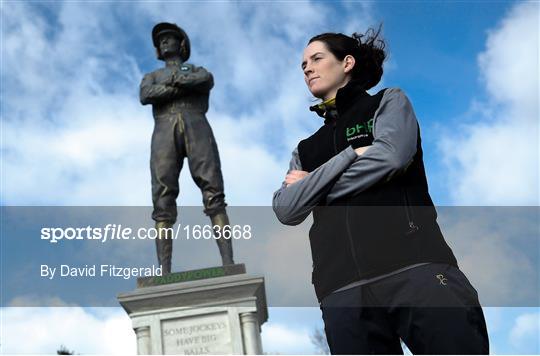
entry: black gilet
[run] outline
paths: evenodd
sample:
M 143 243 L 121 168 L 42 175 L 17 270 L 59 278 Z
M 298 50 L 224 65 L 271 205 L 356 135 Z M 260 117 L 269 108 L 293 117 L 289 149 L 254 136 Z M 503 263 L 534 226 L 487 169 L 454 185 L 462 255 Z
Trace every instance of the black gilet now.
M 420 134 L 418 129 L 417 150 L 412 162 L 405 171 L 388 180 L 382 181 L 365 190 L 328 204 L 323 201 L 313 211 L 314 222 L 309 233 L 313 263 L 312 281 L 319 301 L 325 296 L 345 285 L 361 279 L 375 277 L 409 265 L 425 262 L 447 263 L 457 267 L 457 262 L 451 250 L 445 241 L 436 220 L 437 214 L 429 193 L 423 161 Z M 301 141 L 298 146 L 302 169 L 311 172 L 351 144 L 350 137 L 359 137 L 360 146 L 372 143 L 373 118 L 384 94 L 384 90 L 372 96 L 352 81 L 347 85 L 339 90 L 336 97 L 337 117 L 327 118 L 324 125 L 310 137 Z

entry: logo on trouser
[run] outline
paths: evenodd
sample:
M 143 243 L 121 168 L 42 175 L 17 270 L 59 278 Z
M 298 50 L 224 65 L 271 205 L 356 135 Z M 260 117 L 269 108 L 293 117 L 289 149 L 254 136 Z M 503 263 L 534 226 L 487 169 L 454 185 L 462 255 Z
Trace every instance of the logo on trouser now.
M 445 285 L 445 286 L 447 285 L 446 281 L 447 283 L 447 278 L 445 278 L 443 274 L 438 274 L 437 273 L 436 278 L 439 280 L 441 285 Z

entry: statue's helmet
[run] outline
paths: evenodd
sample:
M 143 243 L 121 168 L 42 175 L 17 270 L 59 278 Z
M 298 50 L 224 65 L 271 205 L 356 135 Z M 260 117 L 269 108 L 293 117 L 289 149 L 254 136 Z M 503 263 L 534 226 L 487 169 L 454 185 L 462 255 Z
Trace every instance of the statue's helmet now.
M 184 30 L 175 24 L 171 23 L 164 22 L 156 24 L 152 30 L 152 36 L 153 44 L 156 49 L 158 59 L 163 60 L 162 54 L 160 53 L 159 46 L 159 36 L 166 33 L 171 33 L 175 35 L 179 38 L 180 42 L 184 41 L 184 45 L 181 51 L 180 55 L 183 61 L 187 61 L 190 56 L 190 42 L 189 38 Z

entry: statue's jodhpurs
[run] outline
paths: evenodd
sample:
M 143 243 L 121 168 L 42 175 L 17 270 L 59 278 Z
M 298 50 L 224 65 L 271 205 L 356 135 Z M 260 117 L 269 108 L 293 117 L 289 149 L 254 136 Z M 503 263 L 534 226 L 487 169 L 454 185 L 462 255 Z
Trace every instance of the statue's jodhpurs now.
M 219 154 L 212 130 L 205 116 L 208 106 L 209 92 L 213 85 L 212 75 L 203 68 L 183 63 L 177 63 L 145 75 L 141 83 L 140 92 L 140 100 L 143 105 L 152 104 L 155 123 L 151 146 L 151 161 L 152 194 L 154 210 L 152 216 L 156 223 L 156 229 L 173 227 L 177 217 L 176 199 L 179 193 L 179 176 L 185 157 L 188 161 L 188 165 L 193 179 L 202 192 L 205 212 L 211 219 L 213 225 L 220 229 L 229 224 L 225 208 L 223 180 L 221 172 Z M 170 272 L 172 248 L 172 229 L 161 230 L 156 243 L 159 262 L 163 268 L 163 273 Z M 231 239 L 216 239 L 222 258 L 223 264 L 233 264 Z

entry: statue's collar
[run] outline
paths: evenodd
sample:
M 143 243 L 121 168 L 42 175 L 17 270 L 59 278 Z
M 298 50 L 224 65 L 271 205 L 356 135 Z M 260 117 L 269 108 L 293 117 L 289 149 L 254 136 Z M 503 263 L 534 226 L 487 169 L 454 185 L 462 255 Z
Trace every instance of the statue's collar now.
M 166 60 L 166 67 L 177 67 L 182 65 L 183 63 L 184 62 L 180 59 L 168 59 L 170 60 Z

